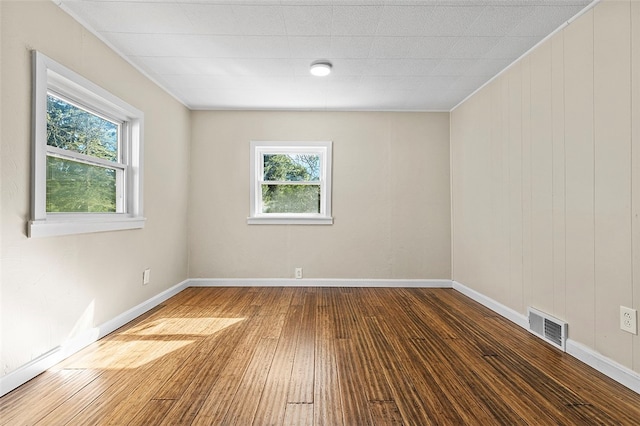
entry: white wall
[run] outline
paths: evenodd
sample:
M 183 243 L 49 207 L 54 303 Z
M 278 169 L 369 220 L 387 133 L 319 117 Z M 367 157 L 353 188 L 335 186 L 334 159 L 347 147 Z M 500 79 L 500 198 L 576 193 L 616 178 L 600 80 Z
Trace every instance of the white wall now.
M 1 33 L 1 206 L 0 259 L 1 287 L 0 298 L 1 344 L 0 377 L 5 375 L 82 332 L 99 325 L 187 278 L 187 207 L 190 125 L 188 110 L 140 74 L 50 1 L 4 1 L 0 1 Z M 31 133 L 31 49 L 40 51 L 125 100 L 145 112 L 144 188 L 145 229 L 139 230 L 89 234 L 74 236 L 31 239 L 26 238 L 26 225 L 29 218 Z M 142 287 L 142 270 L 152 268 L 151 285 Z
M 302 267 L 306 278 L 385 278 L 449 279 L 450 273 L 449 113 L 293 112 L 229 112 L 199 111 L 192 113 L 191 189 L 189 216 L 190 276 L 216 278 L 293 278 L 294 267 Z M 249 213 L 249 145 L 251 140 L 333 140 L 333 208 L 334 224 L 330 226 L 247 225 L 246 219 Z
M 453 257 L 453 278 L 523 314 L 529 304 L 569 322 L 569 337 L 640 373 L 640 338 L 619 330 L 619 305 L 640 309 L 640 2 L 625 0 L 604 1 L 553 37 L 451 113 Z

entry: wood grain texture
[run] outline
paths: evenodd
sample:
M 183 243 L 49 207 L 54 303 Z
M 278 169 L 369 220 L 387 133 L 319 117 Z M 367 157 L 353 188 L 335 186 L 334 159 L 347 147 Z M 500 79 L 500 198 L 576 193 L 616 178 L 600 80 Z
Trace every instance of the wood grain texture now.
M 549 345 L 452 289 L 322 288 L 189 288 L 160 306 L 0 399 L 0 425 L 126 424 L 131 425 L 339 425 L 462 424 L 466 425 L 519 424 L 589 425 L 602 424 L 640 425 L 640 396 Z

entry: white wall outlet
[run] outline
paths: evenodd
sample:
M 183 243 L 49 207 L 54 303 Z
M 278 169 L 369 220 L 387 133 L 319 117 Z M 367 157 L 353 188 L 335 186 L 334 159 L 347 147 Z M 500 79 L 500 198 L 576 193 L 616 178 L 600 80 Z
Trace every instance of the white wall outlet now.
M 634 334 L 637 334 L 637 311 L 628 307 L 620 306 L 620 326 L 621 330 Z
M 150 269 L 148 268 L 143 271 L 143 285 L 146 285 L 150 283 Z
M 302 279 L 303 277 L 303 269 L 301 268 L 295 268 L 295 278 L 298 279 Z

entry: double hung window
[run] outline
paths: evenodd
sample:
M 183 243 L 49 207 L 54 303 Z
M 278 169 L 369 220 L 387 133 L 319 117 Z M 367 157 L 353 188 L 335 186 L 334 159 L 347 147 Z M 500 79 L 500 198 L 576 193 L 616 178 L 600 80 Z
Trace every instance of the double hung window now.
M 261 142 L 253 141 L 251 145 L 251 209 L 248 224 L 331 224 L 331 142 Z
M 34 52 L 33 129 L 33 169 L 32 216 L 29 226 L 29 236 L 45 236 L 138 228 L 143 227 L 141 178 L 142 130 L 143 116 L 141 112 L 70 70 L 38 52 Z

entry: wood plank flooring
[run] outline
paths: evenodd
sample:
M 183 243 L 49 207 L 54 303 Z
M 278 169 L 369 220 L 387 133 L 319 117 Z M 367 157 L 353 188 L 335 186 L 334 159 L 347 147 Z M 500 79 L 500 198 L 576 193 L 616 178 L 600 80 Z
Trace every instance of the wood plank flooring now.
M 0 425 L 483 425 L 640 425 L 640 396 L 558 350 L 451 289 L 312 288 L 190 288 L 0 399 Z

